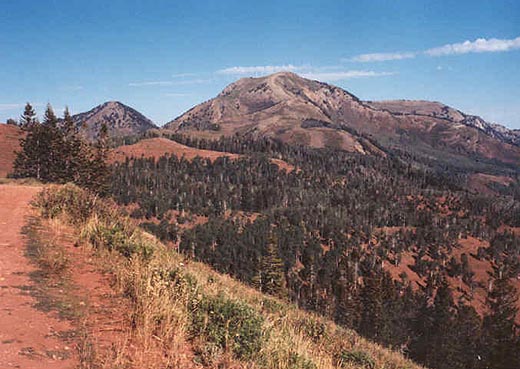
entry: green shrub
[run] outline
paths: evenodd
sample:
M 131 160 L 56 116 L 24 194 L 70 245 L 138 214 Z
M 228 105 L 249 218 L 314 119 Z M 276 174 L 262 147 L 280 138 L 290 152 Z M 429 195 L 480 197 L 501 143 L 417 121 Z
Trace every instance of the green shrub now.
M 235 357 L 242 359 L 252 359 L 254 355 L 260 351 L 264 340 L 264 336 L 262 332 L 262 328 L 264 320 L 258 313 L 245 303 L 233 301 L 220 296 L 218 297 L 204 297 L 192 305 L 192 315 L 191 334 L 195 337 L 202 337 L 208 341 L 214 343 L 225 350 L 231 350 Z
M 93 213 L 96 201 L 96 197 L 90 194 L 86 191 L 73 184 L 67 184 L 62 186 L 46 188 L 39 193 L 34 202 L 34 205 L 40 208 L 42 215 L 47 218 L 54 218 L 63 213 L 67 215 L 72 223 L 77 225 L 85 222 Z
M 375 363 L 373 359 L 365 352 L 361 351 L 342 351 L 336 359 L 338 367 L 344 367 L 348 364 L 354 364 L 369 369 L 375 369 Z
M 302 320 L 301 320 L 299 325 L 302 332 L 314 342 L 316 343 L 323 339 L 326 335 L 326 328 L 325 324 L 321 322 L 317 319 L 311 318 L 307 318 Z
M 223 351 L 221 347 L 215 343 L 211 342 L 207 342 L 196 350 L 196 354 L 195 361 L 200 364 L 206 367 L 210 367 L 214 365 L 222 355 Z
M 316 369 L 317 367 L 315 363 L 314 363 L 309 359 L 297 353 L 293 352 L 291 352 L 289 358 L 289 369 Z
M 287 306 L 288 305 L 281 303 L 274 298 L 268 297 L 264 297 L 261 303 L 263 311 L 264 311 L 271 314 L 277 313 L 280 315 L 284 315 L 287 311 Z

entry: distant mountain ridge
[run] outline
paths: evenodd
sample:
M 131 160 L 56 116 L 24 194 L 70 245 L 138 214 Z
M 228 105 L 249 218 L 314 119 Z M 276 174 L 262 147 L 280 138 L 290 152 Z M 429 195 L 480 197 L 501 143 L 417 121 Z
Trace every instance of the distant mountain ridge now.
M 118 101 L 109 101 L 97 106 L 87 112 L 76 114 L 71 117 L 80 130 L 80 133 L 89 140 L 95 140 L 98 136 L 103 123 L 107 125 L 109 137 L 119 137 L 136 135 L 157 127 L 152 121 L 136 110 Z
M 476 128 L 484 132 L 490 136 L 498 139 L 504 142 L 519 146 L 520 144 L 520 130 L 513 130 L 499 124 L 494 123 L 490 123 L 478 116 L 466 114 L 456 109 L 438 102 L 418 100 L 389 100 L 387 101 L 365 101 L 368 105 L 378 110 L 385 110 L 394 114 L 427 116 L 445 119 L 453 122 L 460 123 Z
M 367 154 L 379 153 L 379 148 L 402 150 L 423 157 L 440 161 L 458 163 L 464 161 L 475 163 L 485 161 L 506 163 L 510 165 L 520 165 L 520 148 L 518 144 L 518 132 L 500 126 L 487 123 L 481 118 L 465 114 L 439 103 L 427 102 L 365 102 L 341 88 L 321 82 L 303 78 L 293 73 L 282 72 L 259 78 L 243 78 L 229 85 L 216 97 L 194 107 L 164 126 L 168 130 L 201 138 L 216 139 L 221 136 L 246 135 L 275 138 L 290 144 L 301 144 L 318 148 L 333 148 Z

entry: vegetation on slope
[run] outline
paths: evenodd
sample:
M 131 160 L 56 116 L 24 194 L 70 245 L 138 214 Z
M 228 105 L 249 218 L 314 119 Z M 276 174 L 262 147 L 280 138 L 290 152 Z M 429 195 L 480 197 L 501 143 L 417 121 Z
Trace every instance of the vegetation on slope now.
M 203 367 L 264 368 L 397 368 L 413 368 L 418 367 L 397 353 L 384 349 L 361 338 L 352 331 L 342 328 L 323 318 L 302 311 L 282 300 L 267 296 L 241 284 L 226 275 L 218 274 L 205 265 L 190 261 L 166 247 L 136 227 L 130 219 L 122 215 L 114 205 L 72 185 L 49 187 L 41 193 L 35 203 L 44 217 L 58 219 L 73 225 L 82 241 L 92 246 L 98 260 L 114 277 L 114 286 L 130 303 L 130 342 L 140 350 L 127 349 L 119 358 L 124 357 L 127 364 L 136 367 L 186 367 L 185 356 L 181 355 L 188 347 L 193 351 L 195 360 Z
M 189 161 L 166 155 L 158 160 L 136 159 L 115 165 L 112 193 L 119 203 L 133 207 L 132 216 L 147 219 L 146 226 L 164 240 L 172 242 L 187 256 L 208 263 L 221 272 L 227 273 L 267 293 L 288 297 L 305 309 L 317 311 L 379 343 L 402 350 L 421 363 L 439 369 L 496 364 L 494 331 L 485 321 L 502 309 L 511 310 L 507 320 L 513 324 L 518 311 L 513 289 L 502 288 L 501 307 L 493 303 L 496 282 L 518 287 L 520 238 L 509 230 L 520 226 L 520 202 L 511 196 L 489 197 L 471 193 L 464 189 L 464 175 L 427 167 L 399 156 L 373 157 L 326 150 L 320 151 L 288 146 L 267 140 L 244 140 L 236 137 L 213 142 L 185 139 L 184 144 L 249 155 L 239 160 L 218 159 L 214 161 L 201 159 Z M 501 341 L 509 355 L 500 350 L 505 367 L 519 358 L 513 352 L 519 344 L 517 327 L 505 328 L 508 339 Z M 295 166 L 296 170 L 284 173 L 269 162 L 268 157 L 278 157 Z M 183 226 L 189 217 L 205 219 L 192 227 Z M 466 247 L 468 242 L 476 243 L 477 247 Z

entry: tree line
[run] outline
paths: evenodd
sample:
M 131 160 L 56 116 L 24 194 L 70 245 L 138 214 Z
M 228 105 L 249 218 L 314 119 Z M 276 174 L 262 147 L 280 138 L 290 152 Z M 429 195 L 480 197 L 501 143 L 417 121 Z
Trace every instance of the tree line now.
M 20 148 L 14 161 L 12 177 L 17 178 L 31 177 L 43 182 L 63 183 L 72 182 L 91 190 L 101 193 L 106 193 L 110 176 L 110 169 L 107 163 L 108 150 L 106 145 L 107 127 L 102 126 L 99 139 L 94 145 L 85 141 L 79 136 L 78 128 L 73 121 L 67 107 L 64 112 L 63 119 L 59 119 L 54 112 L 51 105 L 47 105 L 41 124 L 31 104 L 27 103 L 19 121 L 19 125 L 24 133 L 23 137 L 20 142 Z

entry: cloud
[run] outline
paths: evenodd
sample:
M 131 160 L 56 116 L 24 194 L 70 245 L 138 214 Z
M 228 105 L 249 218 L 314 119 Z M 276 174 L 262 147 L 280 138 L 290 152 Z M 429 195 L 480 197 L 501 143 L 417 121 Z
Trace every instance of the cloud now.
M 415 58 L 419 55 L 424 55 L 436 57 L 451 55 L 458 55 L 470 53 L 503 52 L 520 49 L 520 37 L 512 39 L 502 39 L 490 38 L 492 39 L 479 38 L 474 41 L 466 41 L 459 43 L 448 44 L 438 47 L 431 48 L 420 52 L 407 52 L 381 53 L 361 54 L 351 58 L 343 59 L 343 61 L 360 62 L 376 62 L 394 60 L 398 60 Z
M 202 84 L 206 83 L 211 82 L 211 79 L 189 79 L 185 80 L 173 80 L 155 81 L 133 82 L 128 83 L 128 87 L 139 87 L 168 86 L 181 85 L 198 84 Z
M 304 65 L 296 66 L 292 64 L 285 65 L 248 66 L 237 66 L 223 69 L 216 71 L 216 74 L 222 75 L 245 76 L 252 75 L 257 76 L 261 76 L 279 72 L 294 72 L 306 78 L 324 81 L 337 81 L 355 78 L 371 77 L 375 77 L 392 75 L 395 73 L 387 72 L 380 72 L 361 70 L 342 70 L 337 66 L 325 66 L 315 67 L 308 65 Z
M 169 97 L 184 97 L 189 96 L 192 94 L 184 93 L 165 93 L 164 96 Z
M 295 66 L 291 64 L 287 65 L 276 65 L 254 66 L 236 66 L 223 69 L 217 71 L 216 74 L 227 75 L 257 75 L 270 74 L 284 71 L 295 72 L 310 68 L 307 66 Z
M 349 59 L 345 59 L 348 61 L 359 62 L 376 62 L 383 61 L 398 60 L 414 58 L 417 54 L 414 52 L 398 52 L 394 53 L 376 53 L 364 54 L 358 55 Z
M 0 103 L 0 111 L 6 111 L 23 109 L 25 107 L 26 103 L 15 103 L 9 104 L 11 103 L 4 104 Z M 38 103 L 31 103 L 31 105 L 33 108 L 40 107 L 44 106 L 46 104 Z
M 149 81 L 145 82 L 134 82 L 128 83 L 128 86 L 133 87 L 137 87 L 156 86 L 171 86 L 173 83 L 173 81 Z
M 178 78 L 193 77 L 197 75 L 194 73 L 180 73 L 176 74 L 172 74 L 172 78 Z
M 348 70 L 350 71 L 326 72 L 315 72 L 305 73 L 301 74 L 303 77 L 316 80 L 325 81 L 337 81 L 358 78 L 389 76 L 397 74 L 393 72 L 378 72 L 374 71 L 354 70 Z
M 0 104 L 0 111 L 6 111 L 20 109 L 24 107 L 26 105 L 24 104 Z
M 502 39 L 490 38 L 492 39 L 479 38 L 474 41 L 470 41 L 468 40 L 461 43 L 448 44 L 443 46 L 429 49 L 423 52 L 427 55 L 434 56 L 457 55 L 471 53 L 500 52 L 511 51 L 511 50 L 520 49 L 520 37 L 513 39 Z

